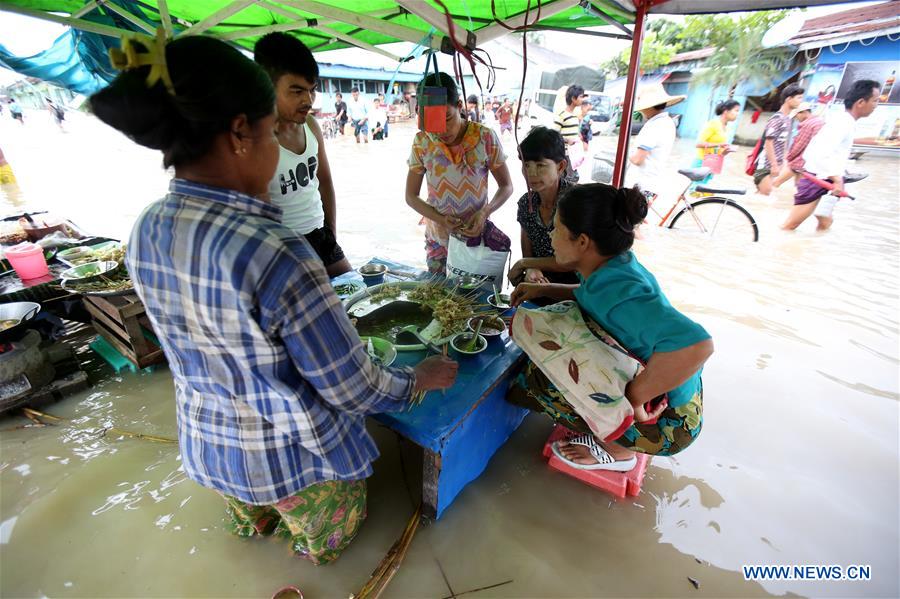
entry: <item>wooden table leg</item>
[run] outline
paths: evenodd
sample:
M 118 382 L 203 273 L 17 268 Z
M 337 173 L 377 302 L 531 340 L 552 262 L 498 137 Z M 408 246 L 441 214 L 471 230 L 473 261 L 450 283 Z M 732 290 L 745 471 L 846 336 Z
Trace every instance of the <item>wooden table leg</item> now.
M 439 482 L 442 464 L 442 459 L 441 455 L 428 449 L 424 449 L 423 464 L 422 496 L 423 508 L 423 515 L 428 518 L 433 519 L 437 519 L 438 509 L 438 492 Z

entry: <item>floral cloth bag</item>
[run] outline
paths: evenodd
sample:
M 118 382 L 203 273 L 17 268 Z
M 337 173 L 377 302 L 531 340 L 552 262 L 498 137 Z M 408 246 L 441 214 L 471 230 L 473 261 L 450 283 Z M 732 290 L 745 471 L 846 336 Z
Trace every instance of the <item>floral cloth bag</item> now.
M 604 441 L 613 441 L 622 435 L 634 422 L 633 408 L 625 396 L 625 387 L 643 368 L 641 362 L 630 355 L 617 341 L 590 319 L 586 319 L 575 301 L 565 301 L 541 308 L 533 309 L 519 307 L 511 325 L 511 333 L 514 340 L 563 395 L 565 399 L 586 423 L 597 437 Z

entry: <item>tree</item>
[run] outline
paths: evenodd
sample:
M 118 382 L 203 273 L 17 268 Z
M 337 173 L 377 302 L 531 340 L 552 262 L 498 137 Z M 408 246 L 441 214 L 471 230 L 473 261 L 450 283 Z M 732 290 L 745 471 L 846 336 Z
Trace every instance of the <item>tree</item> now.
M 678 37 L 684 51 L 700 49 L 710 47 L 724 47 L 740 32 L 749 28 L 755 30 L 761 29 L 763 34 L 777 22 L 783 19 L 790 12 L 786 11 L 760 11 L 745 14 L 737 20 L 729 15 L 696 15 L 687 17 Z
M 648 24 L 641 52 L 641 71 L 649 72 L 669 63 L 676 53 L 714 47 L 717 51 L 705 64 L 710 70 L 723 71 L 716 74 L 717 78 L 723 80 L 718 85 L 734 84 L 733 74 L 738 72 L 738 77 L 761 80 L 771 79 L 778 70 L 783 53 L 777 50 L 765 50 L 761 47 L 760 40 L 767 30 L 787 15 L 789 11 L 760 11 L 746 14 L 737 19 L 730 15 L 689 15 L 680 23 L 665 18 L 655 19 Z M 600 65 L 600 69 L 613 76 L 621 76 L 627 72 L 630 56 L 630 48 Z
M 652 32 L 656 34 L 656 38 L 659 43 L 666 45 L 679 45 L 684 48 L 684 40 L 679 39 L 679 33 L 683 30 L 683 26 L 679 23 L 670 20 L 666 18 L 661 18 L 650 21 L 647 27 L 647 33 Z
M 705 61 L 703 68 L 695 73 L 691 80 L 691 86 L 707 84 L 714 88 L 723 87 L 727 88 L 729 97 L 733 96 L 736 87 L 741 81 L 746 80 L 764 84 L 774 84 L 775 79 L 783 70 L 788 54 L 786 50 L 777 48 L 767 49 L 762 46 L 762 37 L 770 27 L 788 14 L 786 11 L 763 11 L 742 16 L 739 20 L 733 21 L 731 26 L 719 27 L 719 16 L 704 16 L 686 25 L 682 35 L 697 34 L 703 33 L 708 36 L 716 49 L 714 54 Z
M 665 18 L 657 19 L 650 22 L 646 30 L 655 32 L 660 43 L 668 45 L 678 45 L 680 53 L 712 47 L 720 47 L 726 45 L 738 30 L 749 25 L 763 27 L 767 29 L 785 17 L 788 13 L 784 11 L 762 11 L 746 15 L 738 21 L 728 14 L 714 15 L 691 15 L 686 17 L 681 24 Z
M 679 44 L 671 45 L 658 41 L 656 32 L 651 31 L 646 33 L 643 41 L 640 60 L 640 67 L 642 72 L 649 72 L 667 64 L 679 50 Z M 616 77 L 623 75 L 627 72 L 630 59 L 630 48 L 626 48 L 617 56 L 600 65 L 600 69 L 611 76 Z

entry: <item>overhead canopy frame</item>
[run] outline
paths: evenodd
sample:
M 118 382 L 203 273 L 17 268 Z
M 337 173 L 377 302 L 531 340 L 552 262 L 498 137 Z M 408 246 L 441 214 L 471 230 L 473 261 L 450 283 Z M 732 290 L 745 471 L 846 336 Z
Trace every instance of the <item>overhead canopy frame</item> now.
M 371 51 L 399 61 L 400 57 L 378 46 L 399 41 L 420 44 L 431 50 L 452 51 L 451 36 L 458 46 L 471 49 L 524 26 L 536 30 L 564 31 L 632 40 L 613 184 L 622 184 L 639 69 L 639 59 L 648 13 L 697 14 L 778 9 L 842 3 L 847 0 L 510 0 L 500 3 L 452 0 L 356 0 L 351 3 L 340 0 L 0 0 L 0 9 L 50 21 L 100 35 L 117 37 L 133 31 L 150 32 L 161 26 L 169 36 L 210 35 L 250 48 L 260 36 L 273 31 L 290 31 L 315 52 L 353 46 Z M 595 30 L 612 25 L 614 32 Z M 93 19 L 99 11 L 105 19 Z M 110 18 L 118 27 L 107 24 Z

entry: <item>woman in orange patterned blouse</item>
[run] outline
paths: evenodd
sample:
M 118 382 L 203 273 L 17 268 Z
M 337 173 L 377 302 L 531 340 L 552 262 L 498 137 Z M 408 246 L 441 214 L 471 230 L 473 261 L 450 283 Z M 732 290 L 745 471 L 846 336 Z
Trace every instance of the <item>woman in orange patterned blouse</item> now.
M 496 133 L 483 125 L 466 120 L 464 107 L 453 79 L 445 73 L 427 75 L 419 85 L 419 98 L 424 87 L 444 87 L 447 91 L 446 132 L 438 134 L 419 131 L 415 136 L 408 161 L 409 169 L 406 188 L 406 203 L 424 217 L 426 225 L 426 259 L 430 273 L 443 273 L 446 267 L 447 251 L 450 234 L 463 238 L 480 236 L 489 215 L 498 209 L 512 194 L 513 186 L 501 143 Z M 495 178 L 498 188 L 492 199 L 488 202 L 488 172 Z M 427 181 L 427 201 L 419 197 L 423 178 Z

